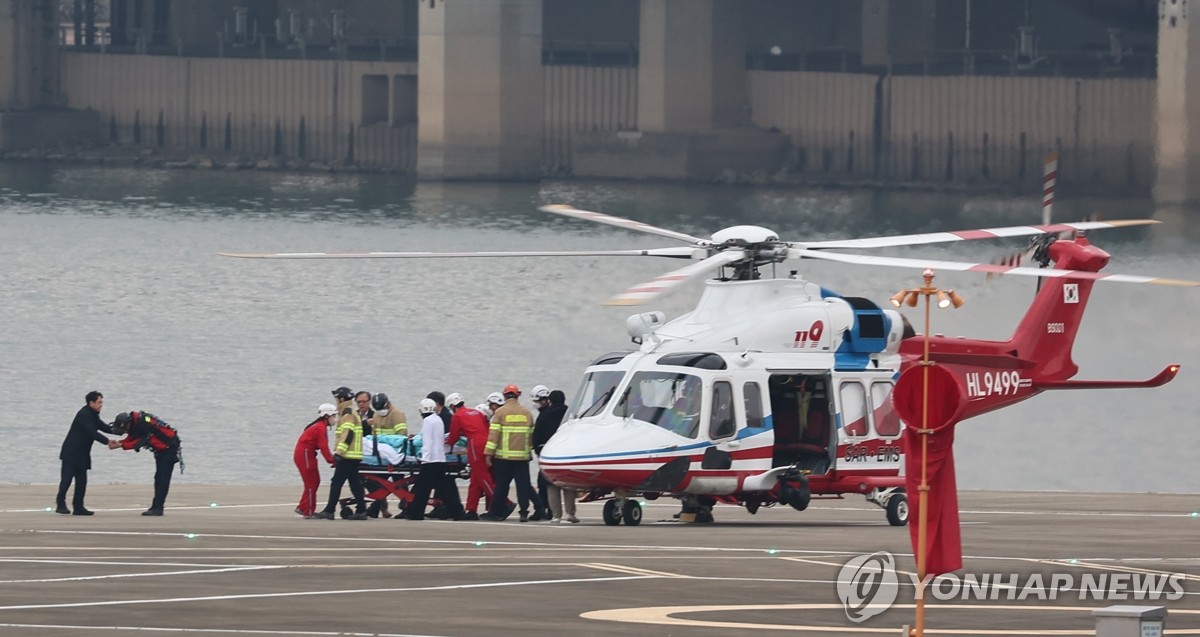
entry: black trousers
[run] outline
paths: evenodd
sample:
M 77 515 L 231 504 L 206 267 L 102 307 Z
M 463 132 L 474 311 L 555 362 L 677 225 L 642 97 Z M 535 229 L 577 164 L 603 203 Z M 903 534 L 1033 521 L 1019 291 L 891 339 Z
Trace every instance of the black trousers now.
M 495 492 L 491 514 L 498 516 L 503 515 L 505 509 L 499 504 L 508 502 L 509 485 L 515 478 L 518 503 L 522 513 L 527 513 L 531 501 L 535 511 L 545 509 L 545 504 L 531 485 L 529 467 L 529 461 L 494 459 L 492 469 L 495 482 Z
M 443 462 L 420 463 L 412 494 L 414 499 L 405 507 L 405 517 L 416 520 L 424 519 L 430 495 L 435 488 L 440 486 L 446 476 L 447 464 Z
M 329 499 L 324 511 L 331 514 L 336 512 L 343 485 L 348 481 L 351 492 L 356 502 L 356 513 L 366 513 L 364 489 L 359 471 L 360 460 L 353 460 L 338 458 L 335 465 L 335 469 L 331 479 Z
M 166 498 L 168 494 L 174 466 L 179 460 L 178 454 L 170 451 L 155 453 L 156 470 L 154 480 L 154 498 L 150 508 L 160 510 L 164 508 Z
M 65 506 L 66 494 L 73 480 L 75 484 L 73 498 L 73 505 L 75 509 L 84 508 L 84 501 L 88 480 L 88 469 L 86 464 L 79 464 L 63 461 L 61 468 L 60 483 L 55 503 L 60 506 Z

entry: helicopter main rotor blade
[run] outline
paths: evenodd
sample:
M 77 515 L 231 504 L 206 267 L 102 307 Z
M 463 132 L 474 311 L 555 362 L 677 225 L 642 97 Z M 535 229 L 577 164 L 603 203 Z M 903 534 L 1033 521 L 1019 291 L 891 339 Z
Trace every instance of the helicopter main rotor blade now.
M 803 249 L 863 249 L 930 244 L 935 243 L 969 240 L 989 239 L 1050 233 L 1100 229 L 1155 224 L 1162 223 L 1152 219 L 1125 220 L 1081 222 L 1028 226 L 1019 226 L 983 229 L 877 237 L 871 238 L 788 243 L 789 247 Z
M 635 256 L 646 256 L 691 259 L 705 251 L 689 247 L 671 247 L 667 248 L 636 250 L 587 251 L 537 251 L 515 252 L 386 252 L 340 253 L 299 252 L 287 253 L 217 253 L 221 256 L 240 258 L 269 259 L 352 259 L 375 258 L 468 258 L 481 257 L 485 258 L 508 257 L 562 257 Z
M 936 270 L 982 272 L 986 273 L 1007 274 L 1052 278 L 1068 278 L 1180 286 L 1200 286 L 1200 282 L 1176 279 L 1072 270 L 1031 267 L 1008 266 L 999 264 L 975 263 L 948 261 L 845 254 L 793 248 L 789 250 L 789 257 L 801 259 L 808 258 L 852 264 L 919 269 L 932 268 Z
M 745 259 L 746 255 L 742 250 L 734 249 L 720 252 L 701 261 L 659 276 L 651 281 L 630 288 L 606 301 L 604 305 L 638 305 L 654 299 L 695 278 L 706 275 L 711 270 Z
M 565 204 L 553 204 L 539 207 L 541 211 L 614 226 L 626 229 L 684 241 L 698 245 L 710 245 L 710 241 L 679 232 L 658 227 L 629 219 L 591 211 L 580 210 Z

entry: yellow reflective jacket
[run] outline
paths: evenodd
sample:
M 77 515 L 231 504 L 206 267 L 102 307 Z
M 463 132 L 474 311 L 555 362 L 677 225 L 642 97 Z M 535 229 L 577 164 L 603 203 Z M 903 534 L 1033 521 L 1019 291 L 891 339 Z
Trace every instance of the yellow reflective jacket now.
M 396 409 L 389 402 L 387 415 L 383 416 L 376 415 L 366 421 L 372 428 L 375 435 L 407 435 L 407 429 L 406 415 L 403 411 Z
M 519 404 L 515 398 L 508 398 L 504 404 L 495 411 L 491 418 L 488 439 L 485 449 L 485 455 L 493 456 L 498 459 L 508 460 L 527 461 L 531 459 L 534 419 L 531 412 Z
M 353 399 L 341 403 L 338 407 L 338 423 L 336 431 L 336 447 L 333 455 L 349 460 L 359 460 L 363 459 L 362 445 L 363 429 L 360 417 L 356 410 Z

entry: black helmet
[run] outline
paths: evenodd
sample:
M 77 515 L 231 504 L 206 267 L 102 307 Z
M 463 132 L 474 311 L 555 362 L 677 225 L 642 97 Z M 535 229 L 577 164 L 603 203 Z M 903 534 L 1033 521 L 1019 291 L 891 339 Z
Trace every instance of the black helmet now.
M 332 390 L 331 394 L 340 401 L 350 400 L 354 395 L 354 391 L 348 387 L 342 386 Z
M 116 416 L 112 427 L 115 433 L 122 434 L 127 433 L 131 427 L 132 423 L 132 416 L 127 412 L 121 412 Z
M 381 392 L 377 392 L 372 399 L 372 407 L 375 411 L 386 409 L 389 402 L 387 395 Z

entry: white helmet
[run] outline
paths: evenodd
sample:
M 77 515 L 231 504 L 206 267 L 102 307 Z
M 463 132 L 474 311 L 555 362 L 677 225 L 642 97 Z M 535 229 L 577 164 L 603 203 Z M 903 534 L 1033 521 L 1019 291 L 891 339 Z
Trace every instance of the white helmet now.
M 491 392 L 487 397 L 488 403 L 495 405 L 502 405 L 505 401 L 503 395 L 499 392 Z
M 550 390 L 546 386 L 542 385 L 537 385 L 533 388 L 531 393 L 533 400 L 537 400 L 548 399 L 550 394 Z
M 492 410 L 490 405 L 482 403 L 475 406 L 474 409 L 482 413 L 487 414 L 491 412 Z
M 330 403 L 324 403 L 319 406 L 318 411 L 319 416 L 327 416 L 334 415 L 338 412 L 336 406 Z
M 436 412 L 437 405 L 434 400 L 426 398 L 420 401 L 419 406 L 419 414 L 432 414 Z
M 449 407 L 456 407 L 464 404 L 465 401 L 463 397 L 460 393 L 455 392 L 448 395 L 445 400 L 445 405 Z

